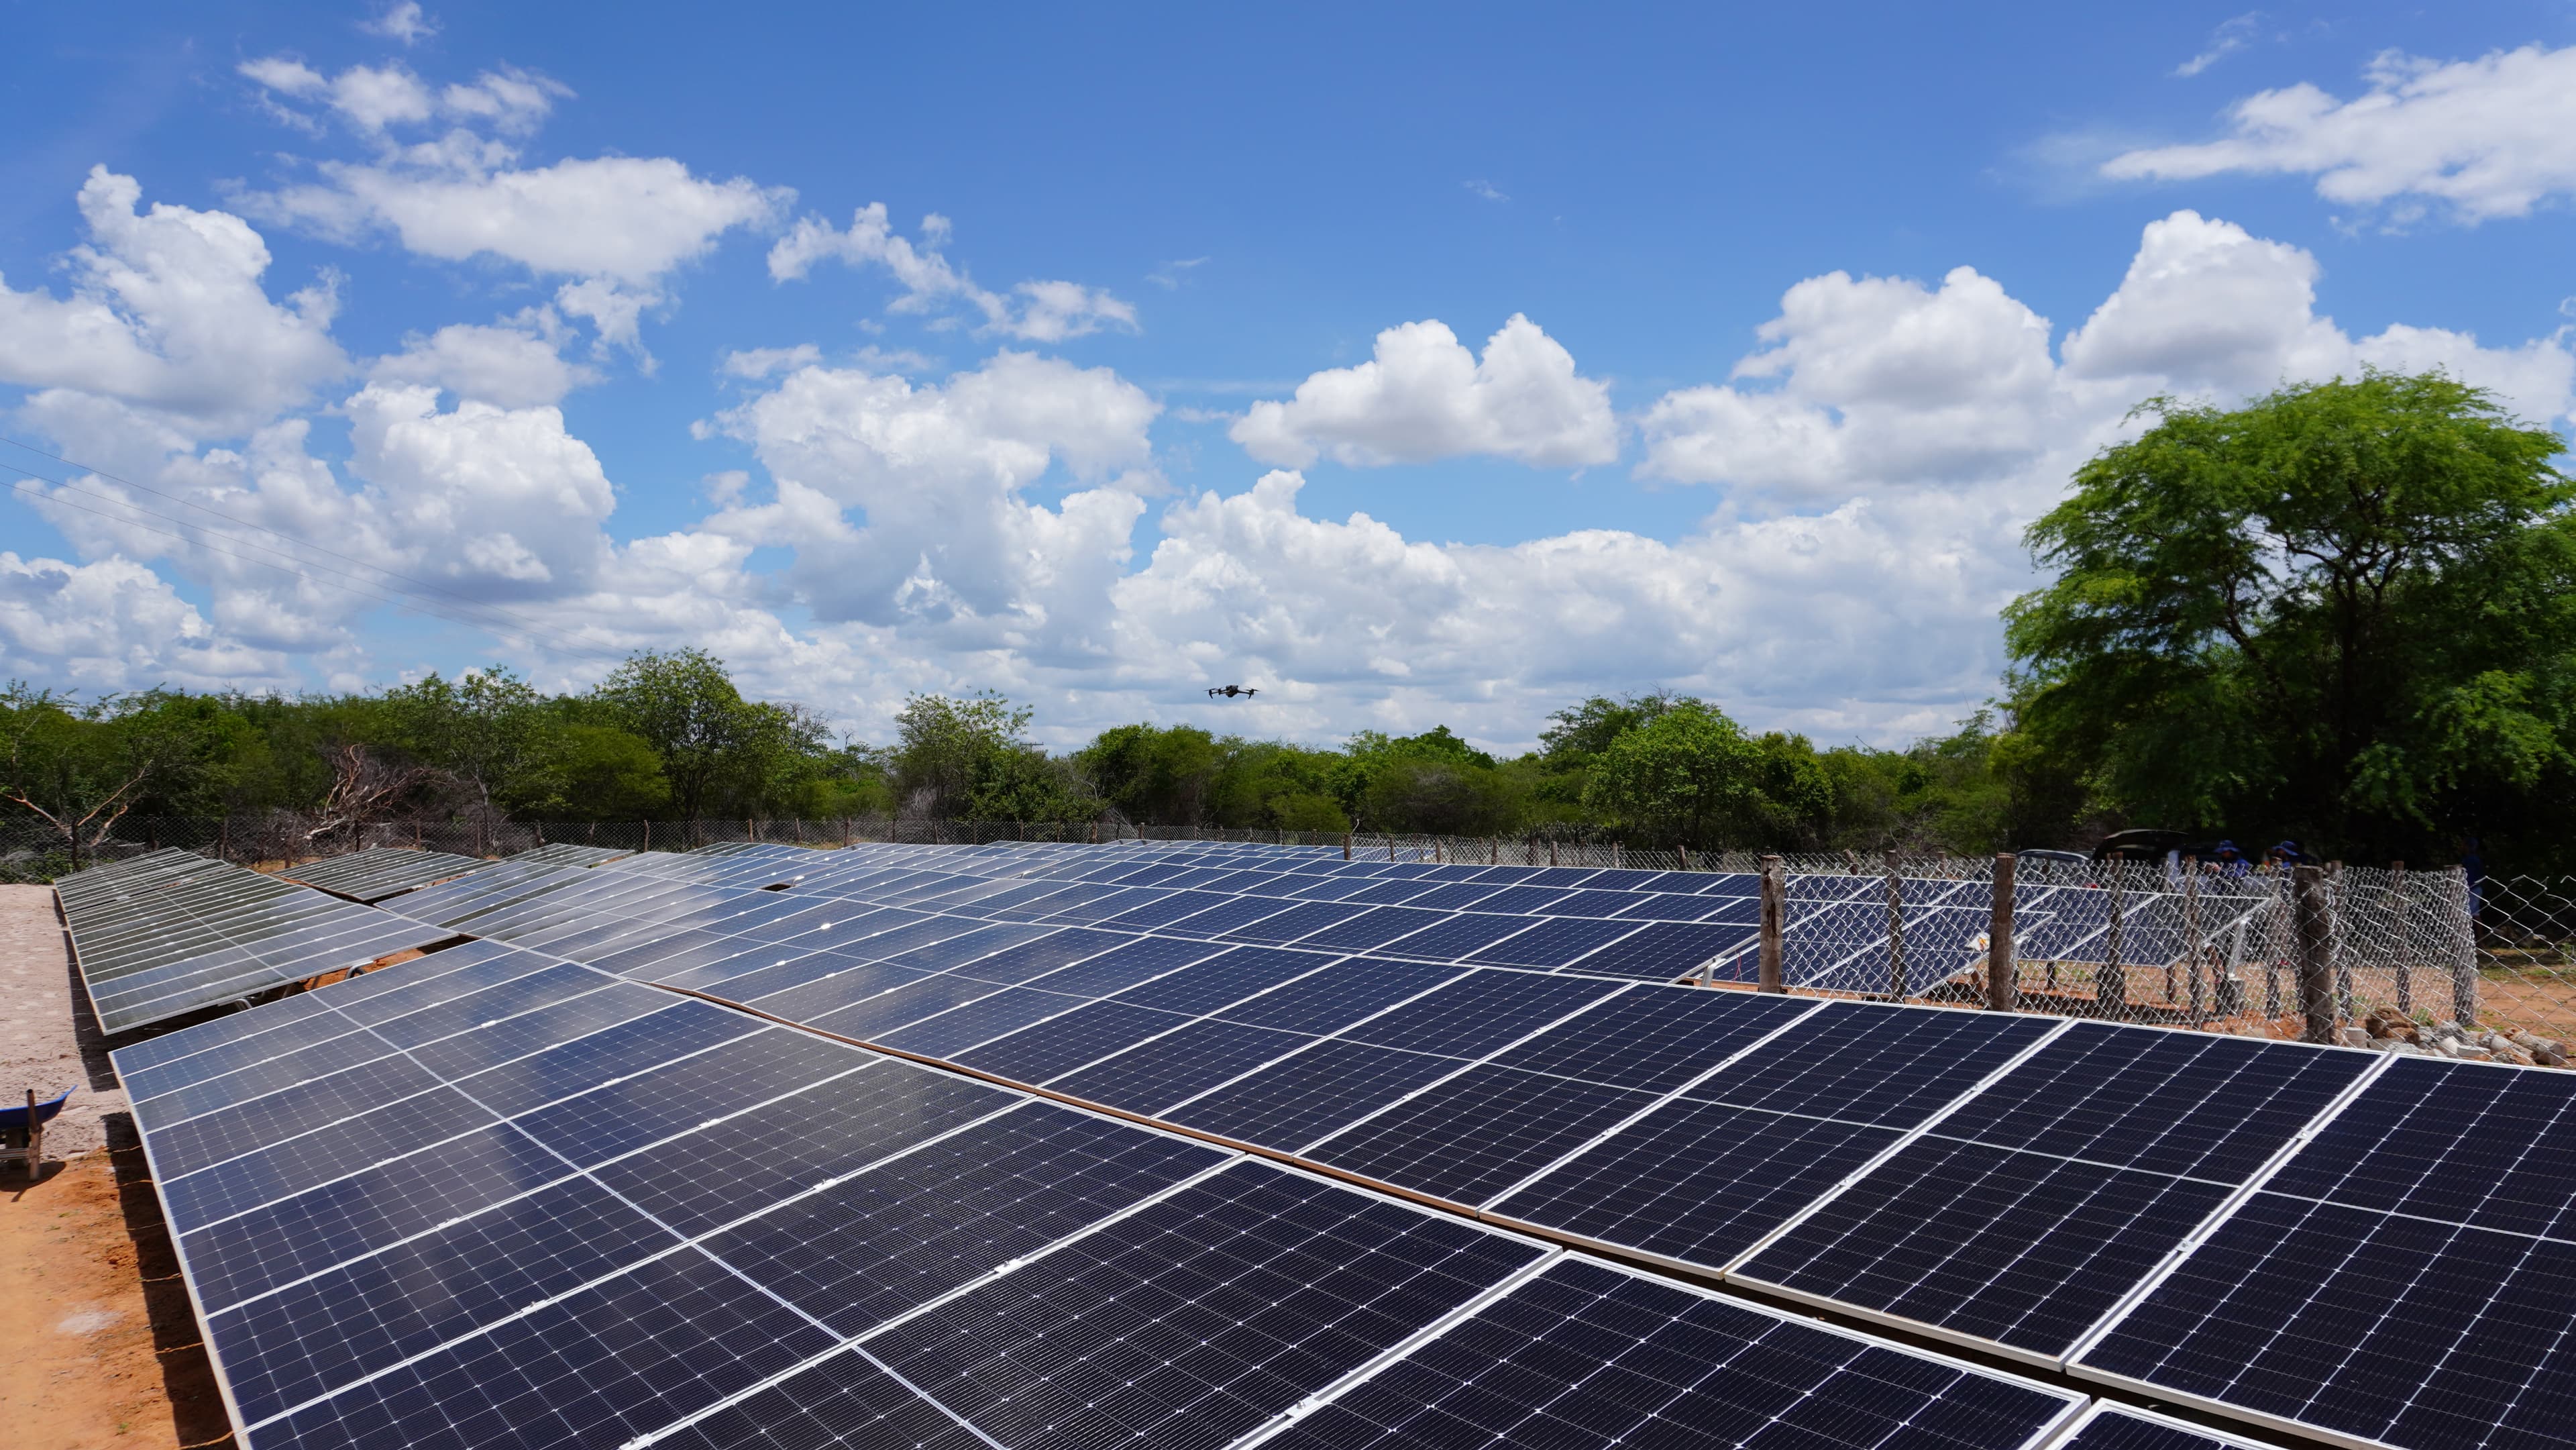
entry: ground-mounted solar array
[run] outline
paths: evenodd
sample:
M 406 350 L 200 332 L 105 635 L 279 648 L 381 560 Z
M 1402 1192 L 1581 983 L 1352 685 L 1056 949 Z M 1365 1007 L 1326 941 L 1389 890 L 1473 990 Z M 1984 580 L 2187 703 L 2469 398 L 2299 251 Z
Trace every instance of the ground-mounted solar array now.
M 1867 1423 L 1886 1446 L 2037 1445 L 2080 1410 L 2083 1398 L 1569 1256 L 1538 1241 L 1210 1144 L 864 1049 L 513 947 L 476 942 L 123 1050 L 118 1056 L 183 1263 L 246 1445 L 1227 1445 L 1246 1438 L 1337 1436 L 1326 1414 L 1386 1423 L 1385 1393 L 1419 1375 L 1446 1387 L 1444 1414 L 1464 1413 L 1541 1367 L 1565 1386 L 1525 1409 L 1534 1424 L 1663 1419 L 1737 1442 Z M 1612 1391 L 1626 1376 L 1659 1374 L 1656 1404 Z
M 449 932 L 186 851 L 164 850 L 67 875 L 56 886 L 83 981 L 104 1033 L 119 1033 L 353 967 L 450 937 Z
M 278 873 L 285 878 L 363 903 L 375 903 L 418 887 L 453 878 L 486 864 L 479 858 L 411 848 L 379 847 L 293 865 Z
M 126 1050 L 119 1060 L 252 1445 L 419 1433 L 418 1404 L 449 1405 L 428 1443 L 476 1444 L 534 1414 L 569 1443 L 1227 1443 L 1241 1436 L 1334 1443 L 1622 1443 L 1693 1430 L 1721 1443 L 2018 1444 L 2065 1423 L 2072 1397 L 1780 1313 L 1801 1304 L 2266 1427 L 2392 1447 L 2519 1445 L 2564 1438 L 2576 1379 L 2566 1220 L 2576 1220 L 2576 1135 L 2559 1075 L 2063 1018 L 1717 989 L 1753 878 L 1695 873 L 1346 861 L 1335 851 L 1131 845 L 727 849 L 578 866 L 506 861 L 387 903 L 471 944 Z M 2179 1424 L 2097 1414 L 2080 1444 L 2160 1446 Z M 438 1289 L 420 1327 L 386 1320 L 410 1284 Z M 1797 878 L 1791 898 L 1832 911 L 1838 878 Z M 1644 1271 L 1659 1264 L 1734 1287 L 1719 1295 Z

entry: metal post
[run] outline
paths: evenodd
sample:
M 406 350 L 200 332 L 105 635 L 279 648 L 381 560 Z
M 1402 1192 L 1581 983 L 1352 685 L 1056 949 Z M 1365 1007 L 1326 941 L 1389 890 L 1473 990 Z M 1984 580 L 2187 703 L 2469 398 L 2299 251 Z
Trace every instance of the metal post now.
M 2350 947 L 2345 929 L 2346 904 L 2342 862 L 2330 862 L 2327 868 L 2331 928 L 2330 950 L 2335 968 L 2339 1021 L 2357 1017 L 2355 984 Z
M 2332 932 L 2330 896 L 2321 869 L 2313 865 L 2300 865 L 2293 870 L 2295 922 L 2299 956 L 2298 985 L 2302 1019 L 2302 1041 L 2324 1044 L 2334 1041 L 2336 1020 L 2331 939 Z
M 1885 852 L 1888 951 L 1889 955 L 1889 990 L 1894 999 L 1902 1000 L 1909 995 L 1908 971 L 1903 940 L 1903 901 L 1902 884 L 1894 850 Z
M 2118 874 L 2119 862 L 2106 863 L 2110 872 L 2105 958 L 2095 976 L 2095 1014 L 2108 1020 L 2124 1016 L 2126 1008 L 2124 965 L 2121 956 L 2123 925 L 2123 896 Z
M 2204 952 L 2198 893 L 2199 868 L 2195 858 L 2185 858 L 2182 905 L 2184 935 L 2184 964 L 2188 983 L 2188 1009 L 2190 1026 L 2201 1028 L 2206 1022 L 2205 997 L 2202 976 Z
M 2264 1014 L 2267 1020 L 2277 1021 L 2285 1011 L 2279 976 L 2285 950 L 2295 950 L 2296 925 L 2289 895 L 2289 877 L 2276 874 L 2274 878 L 2274 899 L 2267 923 L 2277 928 L 2268 934 L 2272 939 L 2264 952 L 2265 998 Z
M 1783 978 L 1783 934 L 1785 914 L 1785 884 L 1779 855 L 1765 855 L 1760 858 L 1761 897 L 1757 988 L 1760 992 L 1785 993 Z
M 2412 1018 L 2412 993 L 2408 925 L 2410 918 L 2407 904 L 2405 863 L 2401 860 L 2392 863 L 2392 881 L 2387 893 L 2390 904 L 2390 921 L 2386 934 L 2390 940 L 2389 959 L 2393 976 L 2396 1008 L 2402 1017 Z
M 2455 1019 L 2463 1029 L 2473 1028 L 2478 1018 L 2478 979 L 2474 920 L 2470 907 L 2471 886 L 2464 868 L 2451 868 L 2458 881 L 2458 891 L 2454 899 L 2454 942 L 2450 966 L 2453 982 L 2453 1008 Z
M 2017 968 L 2014 938 L 2014 883 L 2016 858 L 2009 852 L 1997 855 L 1992 888 L 1987 973 L 1987 1005 L 1991 1010 L 2010 1011 L 2017 1009 Z

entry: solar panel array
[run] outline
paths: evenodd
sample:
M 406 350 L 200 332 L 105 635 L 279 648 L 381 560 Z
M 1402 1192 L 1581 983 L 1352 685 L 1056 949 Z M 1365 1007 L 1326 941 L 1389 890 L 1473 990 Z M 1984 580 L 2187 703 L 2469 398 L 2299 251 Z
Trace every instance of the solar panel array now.
M 364 903 L 374 903 L 421 886 L 460 876 L 485 864 L 480 858 L 410 848 L 378 847 L 292 866 L 279 874 L 289 879 Z
M 140 1113 L 179 1161 L 310 1120 L 320 1138 L 387 1113 L 447 1111 L 467 1068 L 579 1026 L 583 1041 L 744 1014 L 633 985 L 654 982 L 983 1079 L 870 1058 L 871 1065 L 1080 1122 L 1211 1153 L 1218 1178 L 1322 1191 L 1313 1169 L 1441 1208 L 1494 1243 L 1590 1246 L 2256 1422 L 2358 1443 L 2437 1447 L 2562 1441 L 2576 1381 L 2566 1220 L 2576 1216 L 2576 1136 L 2563 1075 L 2098 1022 L 1683 987 L 1674 978 L 1727 971 L 1748 876 L 1344 861 L 1334 852 L 1217 847 L 734 847 L 583 868 L 513 860 L 393 900 L 392 908 L 485 941 L 247 1015 L 267 1048 L 208 1043 L 196 1078 L 156 1077 Z M 1191 1293 L 1200 1240 L 1094 1237 L 1060 1284 L 1040 1274 L 879 1319 L 914 1269 L 896 1245 L 984 1212 L 938 1196 L 789 1212 L 757 1242 L 708 1238 L 731 1222 L 650 1200 L 668 1159 L 698 1174 L 717 1138 L 650 1153 L 639 1136 L 735 1109 L 620 1124 L 637 1056 L 585 1047 L 516 1073 L 597 1110 L 495 1098 L 486 1117 L 576 1159 L 610 1149 L 654 1161 L 609 1187 L 778 1302 L 851 1342 L 673 1420 L 673 1440 L 768 1444 L 858 1415 L 873 1435 L 1037 1445 L 1066 1435 L 1067 1405 L 1115 1407 L 1085 1432 L 1154 1439 L 1165 1403 L 1273 1405 L 1216 1368 L 1165 1376 L 1144 1346 L 1200 1344 L 1224 1319 L 1165 1322 L 1136 1301 Z M 1184 1439 L 1595 1443 L 1665 1433 L 1658 1394 L 1741 1427 L 1760 1410 L 1732 1375 L 1683 1373 L 1703 1360 L 1796 1381 L 1799 1395 L 1878 1404 L 1920 1366 L 1838 1380 L 1814 1367 L 1867 1341 L 1796 1342 L 1780 1317 L 1588 1259 L 1539 1256 L 1486 1283 L 1279 1408 Z M 417 1008 L 428 1045 L 381 1050 L 340 1018 L 466 951 L 530 1004 Z M 1136 1336 L 1069 1383 L 1061 1344 L 998 1348 L 1024 1319 Z M 1094 1202 L 1068 1167 L 1001 1171 L 1014 1214 Z M 779 1106 L 800 1093 L 753 1073 L 797 1163 L 838 1130 Z M 1907 1426 L 1968 1414 L 1994 1377 L 1944 1385 Z M 2179 1426 L 2096 1422 L 2082 1443 L 2150 1447 Z M 807 1247 L 851 1219 L 894 1236 L 885 1246 Z M 1791 898 L 1830 911 L 1851 878 L 1797 878 Z M 336 1174 L 386 1140 L 299 1149 Z M 1207 1210 L 1230 1223 L 1297 1216 L 1272 1199 Z M 442 1397 L 476 1375 L 462 1371 L 384 1392 Z M 239 1109 L 206 1106 L 234 1080 L 259 1092 Z M 1291 1321 L 1343 1322 L 1326 1292 Z M 1933 1443 L 2022 1443 L 1999 1428 Z M 987 1161 L 1016 1164 L 1002 1143 L 970 1139 Z M 782 1165 L 780 1184 L 838 1176 Z M 674 1405 L 617 1417 L 621 1435 Z M 1249 1359 L 1294 1358 L 1293 1335 Z
M 2036 1447 L 2080 1413 L 2082 1397 L 1576 1257 L 1531 1239 L 1224 1148 L 828 1039 L 531 951 L 479 941 L 121 1050 L 117 1055 L 210 1349 L 247 1446 L 1223 1445 L 1251 1441 L 1432 1440 L 1478 1425 L 1516 1443 L 1605 1445 L 1678 1428 L 1714 1443 Z
M 634 854 L 628 849 L 579 843 L 558 842 L 539 846 L 515 854 L 507 859 L 514 861 L 562 865 L 594 865 Z
M 55 882 L 83 979 L 104 1034 L 115 1034 L 351 967 L 448 937 L 453 934 L 187 851 L 171 849 L 70 873 Z

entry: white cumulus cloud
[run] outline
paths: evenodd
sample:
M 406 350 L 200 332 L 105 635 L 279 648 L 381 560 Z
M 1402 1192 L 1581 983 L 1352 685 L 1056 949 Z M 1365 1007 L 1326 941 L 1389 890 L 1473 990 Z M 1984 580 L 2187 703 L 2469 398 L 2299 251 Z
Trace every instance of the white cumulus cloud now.
M 88 241 L 67 255 L 70 295 L 11 290 L 0 278 L 0 381 L 38 389 L 64 389 L 111 398 L 217 433 L 236 431 L 306 399 L 316 385 L 347 373 L 349 361 L 329 333 L 338 301 L 328 276 L 275 302 L 261 285 L 271 257 L 260 235 L 236 215 L 160 203 L 138 212 L 142 189 L 135 179 L 94 166 L 78 197 Z
M 2576 193 L 2576 45 L 2553 50 L 2531 45 L 2463 61 L 2441 62 L 2388 51 L 2370 63 L 2364 93 L 2345 101 L 2310 83 L 2258 92 L 2229 109 L 2229 134 L 2215 141 L 2130 150 L 2102 164 L 2102 174 L 2113 179 L 2184 180 L 2232 172 L 2314 175 L 2319 195 L 2355 207 L 2398 203 L 2397 221 L 2435 202 L 2467 222 L 2523 215 L 2542 202 Z
M 770 249 L 767 266 L 774 281 L 804 280 L 818 262 L 830 260 L 853 266 L 882 266 L 905 290 L 893 310 L 923 314 L 950 300 L 964 302 L 984 318 L 980 331 L 1034 342 L 1056 342 L 1112 327 L 1133 330 L 1137 322 L 1134 306 L 1102 290 L 1063 280 L 1022 281 L 1007 295 L 983 288 L 939 250 L 952 232 L 950 221 L 934 212 L 923 221 L 921 245 L 894 232 L 882 202 L 858 208 L 848 229 L 837 229 L 818 217 L 803 217 Z
M 1481 359 L 1464 346 L 1449 327 L 1436 320 L 1407 323 L 1379 333 L 1369 362 L 1312 374 L 1288 401 L 1259 401 L 1228 430 L 1231 438 L 1264 463 L 1302 467 L 1322 457 L 1361 466 L 1478 455 L 1503 457 L 1538 466 L 1575 467 L 1613 462 L 1619 452 L 1619 431 L 1605 383 L 1579 376 L 1572 354 L 1526 317 L 1516 313 L 1488 339 Z

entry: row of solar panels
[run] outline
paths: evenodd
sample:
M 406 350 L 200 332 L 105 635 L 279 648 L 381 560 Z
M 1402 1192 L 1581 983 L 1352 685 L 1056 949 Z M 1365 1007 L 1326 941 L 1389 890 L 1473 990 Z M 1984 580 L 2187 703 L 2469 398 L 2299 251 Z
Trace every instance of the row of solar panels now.
M 1755 877 L 1727 874 L 1348 862 L 1320 853 L 1273 856 L 1296 870 L 1187 865 L 1157 858 L 1192 852 L 1112 850 L 1109 863 L 1052 850 L 956 852 L 943 861 L 931 847 L 870 847 L 831 853 L 745 846 L 729 850 L 730 867 L 691 875 L 710 884 L 747 884 L 792 863 L 799 895 L 841 897 L 1016 920 L 1046 920 L 1201 936 L 1257 931 L 1250 939 L 1429 960 L 1474 960 L 1666 980 L 1700 970 L 1719 980 L 1750 981 L 1755 973 L 1759 912 Z M 1783 969 L 1791 986 L 1862 991 L 1887 988 L 1889 960 L 1885 882 L 1875 877 L 1793 876 Z M 1980 964 L 1991 904 L 1983 881 L 1907 881 L 1903 933 L 1913 991 L 1928 991 Z M 2107 892 L 2034 884 L 2015 893 L 2021 956 L 2027 960 L 2081 960 L 2103 954 L 2111 933 Z M 399 904 L 398 910 L 463 926 L 480 910 L 547 888 L 544 874 L 485 871 Z M 2147 897 L 2125 903 L 2120 952 L 2131 965 L 2173 960 L 2184 939 L 2171 901 Z M 2261 898 L 2213 898 L 2203 920 L 2220 941 L 2264 907 Z M 664 856 L 621 862 L 625 869 L 665 874 L 705 858 Z
M 104 1033 L 120 1033 L 336 971 L 365 966 L 386 955 L 426 945 L 447 935 L 360 906 L 486 865 L 475 858 L 408 849 L 373 849 L 296 866 L 287 877 L 267 875 L 179 849 L 166 849 L 69 874 L 56 883 L 76 958 Z M 550 846 L 515 859 L 556 866 L 614 858 L 621 853 L 593 847 Z
M 1729 1275 L 1783 1293 L 2304 1428 L 2413 1446 L 2550 1437 L 2565 1420 L 2567 1325 L 2559 1278 L 2576 1167 L 2563 1078 L 2521 1070 L 2398 1061 L 2333 1049 L 2018 1017 L 1746 997 L 1495 968 L 1327 955 L 1265 945 L 972 918 L 1010 915 L 993 894 L 940 914 L 866 905 L 869 863 L 918 853 L 870 847 L 829 863 L 852 906 L 798 906 L 824 874 L 806 852 L 656 862 L 651 876 L 552 886 L 477 910 L 470 927 L 838 1032 L 1300 1158 L 1524 1226 Z M 690 883 L 691 873 L 771 885 L 783 870 L 806 878 L 786 894 Z M 899 864 L 876 885 L 916 902 Z M 1739 1063 L 1715 1058 L 1772 1029 Z M 2506 1439 L 2461 1438 L 2472 1423 Z
M 477 942 L 119 1051 L 118 1058 L 219 1371 L 248 1446 L 1225 1445 L 1722 1444 L 2174 1450 L 2228 1443 L 2185 1426 L 1716 1296 L 1220 1147 L 870 1052 L 509 947 Z

